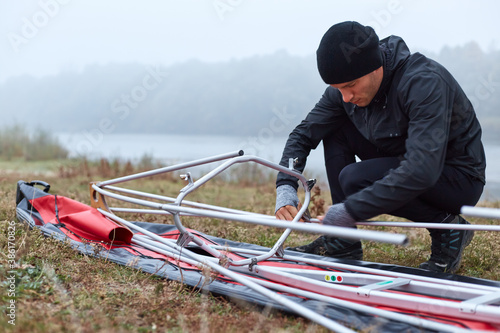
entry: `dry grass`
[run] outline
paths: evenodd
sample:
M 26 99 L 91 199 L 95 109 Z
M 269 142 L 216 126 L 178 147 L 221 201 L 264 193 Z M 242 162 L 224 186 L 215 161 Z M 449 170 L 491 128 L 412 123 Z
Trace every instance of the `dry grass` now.
M 67 244 L 43 236 L 35 230 L 29 230 L 23 225 L 16 223 L 16 258 L 20 266 L 16 270 L 16 313 L 15 326 L 9 325 L 6 307 L 10 299 L 6 289 L 2 290 L 0 330 L 12 332 L 261 332 L 265 331 L 310 332 L 324 332 L 324 329 L 303 319 L 247 304 L 236 303 L 228 299 L 198 292 L 177 282 L 168 281 L 132 268 L 115 264 L 104 260 L 78 254 Z M 96 166 L 90 163 L 51 163 L 48 171 L 41 174 L 37 170 L 46 170 L 47 163 L 34 164 L 32 170 L 25 166 L 21 172 L 5 169 L 9 164 L 3 164 L 4 170 L 0 175 L 0 189 L 4 194 L 0 199 L 0 245 L 2 256 L 0 271 L 0 279 L 6 287 L 6 280 L 11 274 L 6 264 L 8 225 L 15 220 L 15 189 L 18 180 L 42 179 L 52 185 L 51 193 L 66 196 L 84 203 L 89 203 L 88 184 L 90 180 L 107 179 L 98 171 L 102 166 L 110 165 L 105 171 L 107 176 L 116 176 L 132 171 L 130 165 L 117 165 L 100 161 Z M 213 184 L 208 184 L 195 196 L 188 198 L 223 205 L 231 202 L 234 208 L 270 213 L 272 207 L 268 207 L 274 191 L 267 186 L 258 185 L 241 188 L 235 183 L 218 181 Z M 228 224 L 217 221 L 191 219 L 185 222 L 187 226 L 219 236 L 256 242 L 260 239 L 270 244 L 264 237 L 263 228 Z M 134 184 L 144 191 L 175 196 L 184 185 L 180 179 L 162 176 L 149 181 L 140 181 Z M 148 221 L 159 223 L 172 223 L 165 217 L 153 215 L 146 217 Z M 131 214 L 130 219 L 138 218 Z
M 21 224 L 16 224 L 16 258 L 21 266 L 16 269 L 16 326 L 8 325 L 6 288 L 2 292 L 0 329 L 12 332 L 265 332 L 270 331 L 305 332 L 324 332 L 324 329 L 303 319 L 277 312 L 268 313 L 268 310 L 203 293 L 175 282 L 167 281 L 132 268 L 111 263 L 104 260 L 78 254 L 65 243 L 44 237 L 36 231 L 31 231 Z M 2 256 L 0 271 L 0 281 L 5 281 L 11 274 L 6 267 L 8 222 L 15 220 L 15 189 L 17 180 L 43 179 L 52 185 L 52 193 L 69 197 L 84 203 L 89 203 L 88 182 L 130 172 L 131 166 L 102 162 L 96 163 L 65 163 L 37 164 L 6 172 L 6 164 L 1 164 L 5 171 L 0 171 L 0 189 L 4 195 L 0 199 L 0 245 Z M 249 177 L 244 184 L 219 180 L 208 183 L 198 192 L 186 199 L 268 214 L 274 210 L 274 184 L 269 181 L 252 181 Z M 410 238 L 410 246 L 404 247 L 368 242 L 364 242 L 365 260 L 416 267 L 429 256 L 430 240 L 425 229 L 392 229 L 380 227 L 381 230 L 407 233 Z M 496 280 L 500 280 L 500 233 L 478 232 L 472 243 L 465 251 L 463 265 L 458 274 Z M 271 247 L 281 234 L 281 230 L 211 219 L 192 219 L 184 219 L 185 226 L 216 236 Z M 134 187 L 148 192 L 175 196 L 185 183 L 177 178 L 163 176 L 150 180 L 131 183 Z M 314 239 L 314 235 L 293 232 L 286 245 L 302 244 Z M 315 197 L 314 212 L 319 213 L 326 199 L 325 193 L 318 192 Z M 168 217 L 151 215 L 140 219 L 158 223 L 171 223 Z M 476 223 L 498 223 L 487 219 L 470 219 Z M 130 214 L 129 219 L 136 220 L 138 216 Z M 42 175 L 36 170 L 47 170 Z M 100 170 L 107 173 L 104 177 Z

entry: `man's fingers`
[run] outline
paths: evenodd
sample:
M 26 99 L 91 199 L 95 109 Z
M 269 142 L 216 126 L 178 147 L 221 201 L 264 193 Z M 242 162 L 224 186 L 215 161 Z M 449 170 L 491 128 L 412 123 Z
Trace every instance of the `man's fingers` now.
M 293 206 L 289 205 L 281 207 L 276 213 L 276 217 L 280 220 L 286 220 L 291 221 L 297 214 L 301 206 L 300 202 L 299 205 L 299 209 Z M 303 222 L 303 219 L 299 220 Z
M 297 210 L 294 206 L 283 206 L 277 211 L 276 216 L 278 219 L 283 220 L 291 220 L 294 218 L 298 211 Z

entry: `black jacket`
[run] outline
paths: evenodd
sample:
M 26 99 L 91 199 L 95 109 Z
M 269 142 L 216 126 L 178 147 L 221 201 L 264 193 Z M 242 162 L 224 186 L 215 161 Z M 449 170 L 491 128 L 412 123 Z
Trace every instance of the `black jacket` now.
M 347 210 L 358 220 L 371 218 L 377 215 L 390 212 L 404 205 L 434 185 L 439 178 L 445 164 L 455 167 L 471 177 L 485 182 L 485 157 L 481 137 L 481 129 L 472 105 L 459 85 L 449 72 L 441 65 L 418 53 L 411 54 L 405 43 L 400 37 L 392 36 L 380 41 L 380 48 L 384 55 L 383 79 L 379 90 L 369 106 L 363 107 L 343 102 L 341 93 L 336 88 L 328 87 L 320 100 L 308 115 L 291 133 L 285 147 L 280 164 L 287 167 L 289 158 L 298 158 L 297 170 L 302 172 L 311 149 L 315 149 L 322 139 L 338 129 L 347 121 L 351 121 L 364 137 L 374 144 L 381 151 L 391 156 L 400 156 L 401 160 L 399 167 L 390 171 L 388 175 L 367 188 L 347 198 L 345 202 Z M 297 180 L 280 172 L 276 185 L 289 184 L 297 188 Z

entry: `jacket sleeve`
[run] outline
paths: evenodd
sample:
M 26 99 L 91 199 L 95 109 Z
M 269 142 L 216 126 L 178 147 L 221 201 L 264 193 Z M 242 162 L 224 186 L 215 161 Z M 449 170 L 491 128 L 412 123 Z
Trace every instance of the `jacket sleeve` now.
M 296 170 L 303 172 L 307 159 L 311 150 L 316 148 L 322 139 L 338 129 L 347 118 L 340 93 L 332 87 L 328 87 L 319 101 L 306 117 L 291 133 L 286 143 L 280 163 L 283 166 L 288 167 L 290 158 L 297 159 L 295 166 Z M 297 178 L 280 172 L 278 175 L 276 185 L 279 186 L 285 184 L 292 185 L 296 190 L 298 186 Z
M 452 87 L 438 73 L 430 72 L 423 72 L 401 81 L 400 87 L 398 87 L 398 105 L 409 118 L 408 135 L 405 145 L 405 153 L 402 157 L 400 165 L 395 169 L 390 170 L 386 176 L 365 189 L 348 197 L 345 203 L 348 212 L 358 220 L 364 220 L 385 213 L 389 213 L 404 205 L 424 192 L 435 184 L 440 176 L 444 167 L 453 106 L 454 92 Z

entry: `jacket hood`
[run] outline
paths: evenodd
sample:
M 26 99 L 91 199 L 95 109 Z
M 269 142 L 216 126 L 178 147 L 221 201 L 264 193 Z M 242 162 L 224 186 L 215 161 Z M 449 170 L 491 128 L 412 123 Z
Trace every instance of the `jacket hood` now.
M 380 41 L 380 48 L 383 55 L 383 71 L 384 69 L 383 78 L 380 87 L 373 100 L 377 103 L 384 101 L 387 94 L 387 90 L 397 69 L 403 66 L 411 54 L 409 48 L 401 37 L 392 35 L 386 38 L 385 38 Z
M 402 66 L 411 54 L 409 48 L 401 37 L 396 36 L 392 35 L 380 41 L 380 46 L 382 49 L 384 56 L 384 70 L 393 71 Z

